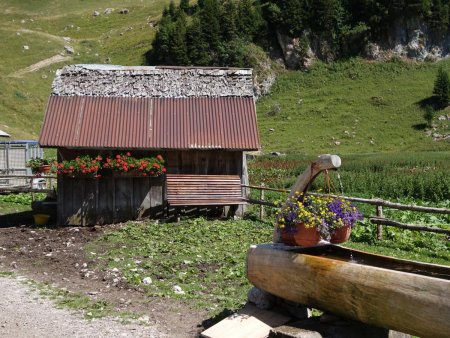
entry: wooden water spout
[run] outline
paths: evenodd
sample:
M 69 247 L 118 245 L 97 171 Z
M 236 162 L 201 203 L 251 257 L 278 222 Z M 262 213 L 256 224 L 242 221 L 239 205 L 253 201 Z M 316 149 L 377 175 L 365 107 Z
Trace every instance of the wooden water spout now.
M 291 301 L 331 312 L 340 316 L 377 326 L 392 329 L 421 337 L 445 338 L 450 335 L 450 267 L 409 261 L 370 254 L 333 245 L 306 248 L 290 247 L 274 244 L 267 244 L 250 248 L 247 257 L 247 274 L 249 281 L 257 287 L 274 295 Z
M 335 155 L 326 154 L 318 155 L 318 158 L 312 162 L 298 178 L 291 190 L 289 197 L 293 196 L 297 192 L 301 192 L 305 193 L 308 189 L 314 180 L 321 171 L 328 170 L 338 169 L 341 164 L 341 160 L 339 156 Z

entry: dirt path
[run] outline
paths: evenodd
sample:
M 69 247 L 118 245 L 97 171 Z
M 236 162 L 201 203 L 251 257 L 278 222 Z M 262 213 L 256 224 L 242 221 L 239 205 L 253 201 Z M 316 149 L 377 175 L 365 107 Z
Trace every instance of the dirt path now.
M 67 310 L 55 308 L 52 302 L 41 298 L 36 292 L 31 290 L 20 281 L 25 279 L 17 279 L 0 277 L 0 337 L 12 337 L 19 338 L 44 337 L 48 338 L 57 337 L 147 337 L 164 337 L 155 327 L 132 324 L 123 325 L 112 319 L 106 318 L 90 321 L 82 319 L 79 315 L 71 313 Z
M 18 32 L 23 33 L 36 34 L 43 37 L 59 41 L 63 41 L 64 39 L 63 37 L 40 31 L 33 30 L 27 29 L 19 29 Z
M 140 317 L 146 318 L 150 326 L 157 327 L 162 337 L 161 332 L 172 338 L 195 338 L 204 329 L 203 322 L 209 319 L 207 312 L 199 309 L 194 309 L 183 301 L 174 299 L 153 297 L 146 296 L 144 290 L 124 282 L 115 282 L 114 277 L 95 255 L 94 259 L 86 256 L 86 246 L 100 237 L 106 232 L 122 228 L 122 224 L 93 227 L 35 228 L 28 224 L 33 222 L 31 212 L 23 212 L 15 214 L 0 215 L 0 272 L 12 273 L 16 276 L 24 276 L 36 282 L 46 283 L 57 289 L 64 289 L 85 295 L 93 302 L 105 301 L 118 313 L 133 313 Z M 0 281 L 0 337 L 10 338 L 14 336 L 2 334 L 3 325 L 7 325 L 8 312 L 13 312 L 24 306 L 26 310 L 29 299 L 24 298 L 19 304 L 5 309 L 10 300 L 6 301 L 5 294 L 12 294 L 12 291 L 4 291 L 5 288 Z M 91 337 L 102 337 L 97 334 Z M 70 337 L 86 337 L 74 335 Z
M 37 70 L 48 66 L 52 64 L 70 60 L 72 56 L 63 56 L 59 54 L 58 54 L 51 57 L 38 62 L 30 66 L 17 71 L 9 75 L 10 76 L 15 77 L 19 77 L 27 73 L 36 71 Z

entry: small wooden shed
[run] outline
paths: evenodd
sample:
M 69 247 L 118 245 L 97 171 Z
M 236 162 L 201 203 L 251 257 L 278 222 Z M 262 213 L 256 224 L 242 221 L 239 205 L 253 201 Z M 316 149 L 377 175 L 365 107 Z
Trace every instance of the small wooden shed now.
M 118 153 L 129 151 L 135 156 L 162 155 L 166 160 L 167 175 L 174 175 L 171 182 L 180 174 L 205 179 L 210 175 L 238 176 L 242 183 L 247 183 L 247 171 L 244 151 L 260 149 L 253 90 L 252 69 L 177 67 L 130 67 L 106 65 L 69 65 L 58 71 L 54 80 L 39 141 L 41 147 L 57 148 L 58 160 L 65 160 L 88 154 L 92 155 L 113 156 Z M 58 178 L 58 223 L 78 225 L 103 224 L 147 217 L 161 217 L 167 210 L 167 179 L 165 175 L 157 178 L 113 176 L 95 180 L 82 177 L 71 178 L 62 176 Z M 216 200 L 212 205 L 227 205 L 226 201 Z M 207 201 L 198 205 L 208 206 Z

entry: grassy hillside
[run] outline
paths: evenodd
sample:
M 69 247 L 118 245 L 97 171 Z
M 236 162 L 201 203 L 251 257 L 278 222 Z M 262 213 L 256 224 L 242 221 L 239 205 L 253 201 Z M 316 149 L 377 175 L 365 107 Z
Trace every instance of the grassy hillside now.
M 258 104 L 258 116 L 261 136 L 264 150 L 307 154 L 328 153 L 370 153 L 375 152 L 448 150 L 450 146 L 448 142 L 436 142 L 425 136 L 423 113 L 419 103 L 432 95 L 433 84 L 439 65 L 443 65 L 446 70 L 450 70 L 450 61 L 442 61 L 436 64 L 395 62 L 375 63 L 362 60 L 353 60 L 328 65 L 318 64 L 309 72 L 289 72 L 279 77 L 271 95 L 262 99 Z
M 416 103 L 430 96 L 438 65 L 395 62 L 385 63 L 369 63 L 358 59 L 329 65 L 318 64 L 309 72 L 286 72 L 280 76 L 271 95 L 260 100 L 257 105 L 260 132 L 264 151 L 277 151 L 291 153 L 314 154 L 326 152 L 345 153 L 357 153 L 442 150 L 449 148 L 449 143 L 435 142 L 424 135 L 422 112 Z M 144 53 L 148 50 L 155 31 L 154 25 L 168 0 L 143 1 L 139 0 L 118 1 L 48 0 L 0 0 L 3 10 L 0 16 L 0 73 L 0 129 L 7 131 L 14 139 L 38 137 L 46 104 L 55 70 L 68 63 L 107 63 L 127 65 L 145 64 Z M 53 63 L 33 71 L 27 71 L 27 67 L 60 54 L 65 56 L 67 60 Z M 64 52 L 64 45 L 71 45 L 76 52 L 71 55 Z M 129 9 L 129 14 L 118 14 L 123 7 Z M 104 14 L 105 8 L 115 8 L 111 14 Z M 443 61 L 444 67 L 450 71 L 450 61 Z M 93 16 L 94 9 L 99 12 L 100 16 Z
M 0 71 L 2 75 L 0 79 L 0 129 L 10 133 L 14 139 L 29 138 L 37 139 L 42 122 L 43 115 L 55 70 L 66 64 L 79 63 L 107 63 L 129 65 L 144 64 L 144 54 L 149 48 L 155 32 L 153 24 L 158 18 L 164 6 L 168 4 L 169 0 L 136 0 L 114 1 L 98 0 L 94 1 L 72 0 L 20 0 L 0 0 L 2 11 L 0 17 Z M 70 56 L 68 60 L 52 64 L 32 72 L 16 73 L 30 66 L 59 54 Z M 71 45 L 76 53 L 69 55 L 64 52 L 64 45 Z M 111 14 L 104 14 L 105 8 L 115 8 Z M 130 10 L 128 14 L 119 14 L 119 10 L 126 8 Z M 93 16 L 93 11 L 98 11 L 101 15 Z

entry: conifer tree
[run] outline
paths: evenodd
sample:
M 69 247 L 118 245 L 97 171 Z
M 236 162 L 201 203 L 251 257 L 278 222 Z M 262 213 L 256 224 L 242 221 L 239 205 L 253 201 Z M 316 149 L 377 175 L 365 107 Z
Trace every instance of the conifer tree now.
M 205 66 L 210 65 L 211 59 L 210 55 L 208 52 L 209 46 L 205 36 L 203 33 L 200 21 L 198 17 L 194 17 L 191 24 L 188 28 L 187 33 L 187 42 L 189 59 L 191 60 L 193 65 L 201 66 Z
M 434 85 L 433 93 L 437 96 L 438 103 L 440 108 L 444 108 L 448 105 L 449 101 L 449 96 L 450 84 L 449 77 L 447 72 L 443 70 L 442 66 L 440 66 L 438 71 L 436 79 Z
M 165 11 L 166 14 L 163 16 L 159 24 L 159 27 L 157 32 L 155 38 L 152 43 L 151 59 L 151 63 L 159 63 L 163 64 L 167 62 L 170 55 L 172 28 L 172 21 L 168 11 Z
M 179 9 L 184 12 L 187 13 L 188 13 L 189 9 L 189 0 L 180 0 Z
M 230 41 L 236 38 L 238 34 L 237 29 L 237 19 L 238 21 L 237 7 L 233 0 L 225 0 L 222 5 L 223 9 L 222 14 L 221 34 L 226 41 Z
M 186 40 L 186 14 L 181 10 L 179 16 L 175 23 L 170 39 L 170 53 L 171 59 L 173 64 L 178 65 L 188 65 L 189 61 L 187 45 Z

